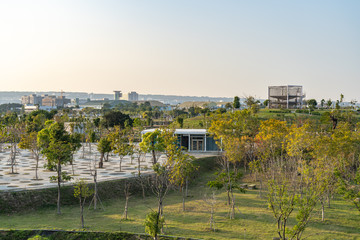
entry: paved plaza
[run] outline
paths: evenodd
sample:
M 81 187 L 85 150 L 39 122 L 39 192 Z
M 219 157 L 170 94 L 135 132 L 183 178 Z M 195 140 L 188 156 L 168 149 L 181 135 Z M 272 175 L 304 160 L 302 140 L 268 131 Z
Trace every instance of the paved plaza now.
M 40 158 L 39 163 L 38 174 L 39 180 L 35 180 L 35 170 L 36 162 L 30 151 L 24 150 L 18 148 L 18 153 L 16 157 L 16 163 L 15 170 L 16 174 L 11 174 L 10 155 L 10 150 L 6 148 L 0 154 L 0 191 L 13 191 L 29 189 L 35 189 L 53 187 L 57 186 L 57 182 L 50 182 L 50 176 L 55 176 L 57 175 L 55 171 L 50 171 L 44 168 L 45 158 Z M 94 173 L 94 166 L 98 166 L 100 155 L 96 149 L 96 145 L 92 145 L 90 154 L 89 147 L 85 147 L 85 151 L 81 148 L 75 155 L 73 165 L 65 165 L 62 169 L 74 178 L 70 181 L 62 184 L 73 184 L 76 180 L 81 178 L 88 182 L 93 182 L 93 177 L 90 173 Z M 108 162 L 104 162 L 104 167 L 100 169 L 97 168 L 97 181 L 103 181 L 137 176 L 138 170 L 138 164 L 137 159 L 135 156 L 131 162 L 131 156 L 125 156 L 122 162 L 122 172 L 119 171 L 119 156 L 110 153 Z M 150 154 L 147 154 L 141 158 L 141 173 L 152 173 L 152 158 Z M 161 155 L 159 159 L 160 162 L 164 162 L 166 159 L 165 155 Z

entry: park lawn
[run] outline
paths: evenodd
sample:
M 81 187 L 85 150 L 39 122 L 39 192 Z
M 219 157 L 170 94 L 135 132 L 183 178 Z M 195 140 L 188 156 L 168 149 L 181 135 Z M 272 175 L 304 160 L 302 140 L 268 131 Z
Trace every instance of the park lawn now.
M 205 193 L 212 193 L 205 187 L 205 183 L 212 178 L 212 173 L 208 172 L 199 177 L 190 189 L 186 205 L 187 212 L 182 213 L 181 194 L 176 191 L 170 192 L 165 199 L 164 213 L 166 221 L 165 235 L 170 235 L 206 239 L 270 239 L 277 236 L 275 222 L 264 198 L 260 198 L 257 190 L 250 190 L 245 193 L 235 193 L 238 210 L 234 221 L 227 218 L 228 208 L 225 202 L 227 194 L 219 192 L 216 193 L 217 202 L 215 219 L 217 232 L 208 231 L 210 217 L 209 208 L 203 201 Z M 156 198 L 152 196 L 143 199 L 139 196 L 135 195 L 130 198 L 129 212 L 130 220 L 126 221 L 122 220 L 124 204 L 124 199 L 104 201 L 105 210 L 85 210 L 85 220 L 86 230 L 95 231 L 124 231 L 138 233 L 144 233 L 144 216 L 152 209 L 156 209 Z M 319 206 L 314 212 L 311 220 L 303 236 L 309 239 L 360 239 L 360 214 L 351 204 L 340 199 L 332 200 L 331 208 L 326 208 L 325 213 L 326 218 L 325 222 L 321 222 L 321 214 Z M 20 214 L 0 215 L 0 229 L 56 229 L 71 230 L 80 229 L 79 206 L 63 206 L 61 215 L 57 215 L 55 207 Z
M 207 117 L 205 119 L 203 115 L 199 115 L 199 116 L 188 118 L 184 118 L 183 127 L 185 129 L 200 129 L 209 128 L 211 123 L 211 120 L 209 116 L 205 116 Z M 174 128 L 178 128 L 180 127 L 179 124 L 175 121 L 169 126 Z

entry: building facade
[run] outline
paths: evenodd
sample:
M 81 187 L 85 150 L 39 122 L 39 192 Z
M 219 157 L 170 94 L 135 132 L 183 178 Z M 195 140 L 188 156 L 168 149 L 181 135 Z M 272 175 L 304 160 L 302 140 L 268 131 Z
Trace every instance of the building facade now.
M 53 96 L 43 95 L 41 96 L 34 94 L 27 96 L 22 96 L 21 99 L 21 103 L 24 105 L 35 105 L 48 107 L 53 108 L 59 107 L 63 107 L 71 102 L 71 100 L 66 98 L 63 96 Z
M 24 105 L 37 105 L 41 106 L 42 104 L 42 96 L 39 96 L 35 94 L 32 94 L 28 96 L 22 96 L 21 99 L 21 103 Z
M 302 108 L 303 104 L 304 95 L 302 86 L 294 85 L 287 85 L 283 86 L 269 86 L 268 88 L 268 92 L 269 108 L 282 109 L 298 109 Z
M 122 96 L 122 92 L 120 91 L 114 91 L 114 100 L 120 100 L 120 99 Z
M 209 135 L 206 129 L 175 129 L 174 133 L 177 137 L 178 141 L 177 143 L 179 147 L 180 147 L 186 151 L 191 152 L 214 152 L 221 151 L 213 137 Z M 142 135 L 148 132 L 152 132 L 156 130 L 157 129 L 149 129 L 141 132 Z

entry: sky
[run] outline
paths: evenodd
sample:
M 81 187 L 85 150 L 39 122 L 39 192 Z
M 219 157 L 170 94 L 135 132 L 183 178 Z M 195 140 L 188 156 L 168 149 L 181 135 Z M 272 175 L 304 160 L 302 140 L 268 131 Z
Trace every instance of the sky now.
M 110 0 L 95 1 L 91 0 L 31 0 L 0 0 L 0 91 L 75 91 L 101 93 L 112 93 L 113 89 L 124 92 L 135 91 L 141 94 L 152 94 L 223 97 L 248 96 L 267 99 L 268 85 L 302 85 L 307 99 L 339 99 L 341 92 L 345 97 L 345 101 L 360 100 L 360 0 L 305 0 L 299 1 L 277 0 L 222 0 L 173 0 L 132 1 Z

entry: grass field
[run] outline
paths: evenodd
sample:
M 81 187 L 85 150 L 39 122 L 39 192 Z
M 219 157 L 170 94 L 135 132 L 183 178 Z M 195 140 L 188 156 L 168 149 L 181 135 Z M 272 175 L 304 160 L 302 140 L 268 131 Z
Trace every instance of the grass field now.
M 204 193 L 211 193 L 205 186 L 206 182 L 212 178 L 212 172 L 206 172 L 196 179 L 189 192 L 191 196 L 187 198 L 186 213 L 182 212 L 181 197 L 180 193 L 176 191 L 170 192 L 165 201 L 164 213 L 166 221 L 165 235 L 170 235 L 206 239 L 270 239 L 277 236 L 275 223 L 265 199 L 259 197 L 257 190 L 249 190 L 244 194 L 236 192 L 236 200 L 238 209 L 235 220 L 228 220 L 228 208 L 225 202 L 225 194 L 220 192 L 216 194 L 217 200 L 216 213 L 215 217 L 217 232 L 210 232 L 209 227 L 209 208 L 203 201 Z M 123 221 L 122 216 L 124 204 L 124 199 L 104 201 L 105 210 L 86 210 L 85 223 L 87 230 L 98 231 L 125 231 L 139 233 L 144 232 L 143 222 L 146 214 L 152 209 L 156 209 L 156 198 L 151 196 L 144 199 L 138 196 L 133 196 L 130 200 L 129 215 L 131 220 Z M 326 218 L 325 222 L 321 222 L 321 214 L 319 206 L 314 212 L 312 218 L 303 236 L 307 239 L 360 239 L 360 214 L 351 204 L 340 199 L 334 199 L 330 207 L 325 210 Z M 55 207 L 20 214 L 0 215 L 0 228 L 5 229 L 56 229 L 71 230 L 78 229 L 80 225 L 79 206 L 67 206 L 62 208 L 62 215 L 57 215 Z M 290 224 L 295 220 L 291 219 Z

